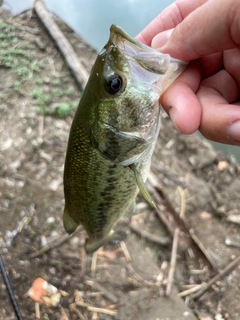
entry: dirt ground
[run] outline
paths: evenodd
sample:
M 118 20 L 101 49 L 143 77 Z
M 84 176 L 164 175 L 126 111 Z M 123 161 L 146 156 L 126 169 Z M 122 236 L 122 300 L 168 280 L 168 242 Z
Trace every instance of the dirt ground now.
M 70 125 L 81 94 L 57 48 L 33 12 L 27 12 L 20 17 L 13 18 L 0 8 L 0 199 L 0 249 L 23 319 L 36 319 L 35 302 L 26 294 L 34 280 L 40 276 L 63 292 L 59 303 L 54 307 L 51 302 L 40 303 L 40 319 L 102 319 L 171 320 L 196 319 L 205 320 L 240 320 L 240 267 L 236 267 L 213 283 L 201 297 L 194 299 L 188 295 L 181 298 L 178 293 L 208 282 L 222 269 L 239 256 L 240 240 L 239 228 L 240 218 L 240 191 L 239 168 L 234 159 L 212 149 L 210 145 L 196 135 L 184 136 L 177 133 L 168 117 L 163 114 L 163 123 L 153 159 L 152 171 L 177 212 L 184 211 L 186 224 L 198 239 L 212 263 L 212 268 L 190 247 L 178 251 L 173 290 L 169 298 L 165 296 L 172 249 L 172 237 L 166 230 L 154 211 L 139 197 L 136 212 L 131 221 L 140 230 L 167 241 L 161 245 L 145 239 L 130 228 L 130 222 L 126 220 L 120 222 L 117 227 L 127 232 L 127 239 L 121 244 L 107 245 L 93 256 L 86 257 L 86 269 L 84 273 L 84 252 L 81 246 L 84 233 L 81 229 L 67 240 L 62 222 L 62 215 L 64 203 L 62 177 L 65 153 Z M 97 54 L 91 47 L 62 22 L 55 18 L 58 24 L 76 51 L 80 60 L 89 72 Z M 4 283 L 0 279 L 0 319 L 15 319 L 14 313 Z M 30 256 L 56 239 L 66 239 L 61 244 L 34 258 Z M 168 210 L 163 202 L 160 206 L 163 212 Z

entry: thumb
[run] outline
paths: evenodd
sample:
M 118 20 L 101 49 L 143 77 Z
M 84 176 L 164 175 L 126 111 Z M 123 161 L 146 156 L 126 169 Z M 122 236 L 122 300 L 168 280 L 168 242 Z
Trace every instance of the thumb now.
M 193 60 L 205 55 L 218 52 L 239 46 L 240 42 L 240 9 L 239 2 L 234 0 L 209 0 L 192 12 L 179 24 L 174 29 L 163 32 L 155 36 L 152 41 L 152 46 L 162 52 L 169 53 L 172 57 L 184 60 Z

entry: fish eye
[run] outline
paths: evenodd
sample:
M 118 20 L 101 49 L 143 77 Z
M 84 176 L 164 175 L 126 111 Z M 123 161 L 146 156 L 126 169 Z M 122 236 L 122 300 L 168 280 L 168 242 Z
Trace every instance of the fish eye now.
M 116 94 L 122 89 L 123 83 L 122 77 L 117 74 L 112 74 L 107 80 L 106 78 L 105 89 L 109 94 L 114 95 Z

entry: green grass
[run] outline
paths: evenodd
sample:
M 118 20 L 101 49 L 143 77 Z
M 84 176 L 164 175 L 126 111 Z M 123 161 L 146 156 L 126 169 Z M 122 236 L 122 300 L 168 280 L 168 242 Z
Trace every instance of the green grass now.
M 38 105 L 44 107 L 50 103 L 51 99 L 49 95 L 43 92 L 45 91 L 41 90 L 43 89 L 35 88 L 32 92 L 31 94 L 32 98 L 36 100 L 37 104 Z
M 7 31 L 16 29 L 17 28 L 13 25 L 7 23 L 2 19 L 0 19 L 0 29 L 5 29 Z
M 69 103 L 64 102 L 60 102 L 58 105 L 57 112 L 58 117 L 63 118 L 67 117 L 69 114 L 70 116 L 71 106 Z
M 44 55 L 43 59 L 41 53 L 38 55 L 34 41 L 22 41 L 22 37 L 18 36 L 18 28 L 15 26 L 7 23 L 2 19 L 0 19 L 0 66 L 8 69 L 4 71 L 7 72 L 13 80 L 12 86 L 14 92 L 33 99 L 31 103 L 34 105 L 37 111 L 42 114 L 55 116 L 60 118 L 64 118 L 70 115 L 73 115 L 75 109 L 77 109 L 78 101 L 73 100 L 77 97 L 74 87 L 70 87 L 68 83 L 71 76 L 68 68 L 64 69 L 64 70 L 59 77 L 51 75 L 51 67 L 48 60 Z M 15 99 L 9 98 L 8 101 L 9 105 L 15 104 Z
M 55 89 L 54 87 L 53 92 L 56 97 L 62 97 L 64 94 L 64 90 L 63 92 L 62 88 L 58 87 L 56 88 Z

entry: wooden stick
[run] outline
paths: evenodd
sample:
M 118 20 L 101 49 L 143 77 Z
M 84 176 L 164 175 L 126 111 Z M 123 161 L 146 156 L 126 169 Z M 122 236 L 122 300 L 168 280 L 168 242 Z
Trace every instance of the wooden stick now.
M 124 279 L 133 284 L 139 287 L 140 286 L 144 286 L 153 288 L 154 287 L 159 287 L 159 285 L 160 285 L 158 281 L 156 282 L 151 282 L 142 278 L 142 277 L 137 274 L 137 273 L 133 268 L 131 264 L 128 264 L 127 266 L 127 270 L 131 273 L 134 278 L 129 278 L 126 274 L 126 269 L 122 269 L 121 275 L 122 275 Z
M 95 281 L 90 280 L 86 280 L 85 282 L 88 286 L 89 285 L 93 288 L 101 292 L 102 296 L 103 295 L 109 300 L 114 303 L 117 303 L 118 302 L 118 298 L 112 293 L 110 292 L 105 288 L 101 285 Z
M 204 260 L 206 264 L 214 268 L 214 265 L 211 260 L 208 259 L 202 250 L 199 246 L 199 244 L 195 242 L 185 222 L 181 219 L 168 198 L 159 185 L 154 175 L 150 172 L 148 177 L 148 181 L 149 189 L 158 204 L 158 208 L 162 204 L 164 204 L 167 210 L 164 212 L 157 210 L 155 211 L 168 230 L 174 236 L 175 229 L 178 228 L 180 229 L 180 233 L 178 243 L 179 248 L 183 251 L 190 247 L 194 247 L 198 252 Z
M 35 258 L 42 255 L 48 251 L 56 247 L 57 247 L 69 239 L 70 239 L 71 235 L 66 234 L 61 237 L 53 241 L 52 241 L 45 246 L 43 247 L 38 251 L 29 255 L 29 258 Z
M 36 319 L 40 319 L 41 317 L 40 310 L 40 306 L 39 302 L 35 302 L 35 311 Z
M 122 250 L 124 255 L 127 262 L 131 262 L 132 258 L 131 260 L 131 256 L 124 241 L 121 241 L 120 244 Z
M 183 188 L 179 186 L 178 185 L 177 189 L 180 195 L 181 199 L 181 207 L 179 216 L 182 220 L 183 219 L 185 218 L 186 206 L 185 192 Z
M 85 320 L 85 318 L 81 313 L 76 307 L 72 307 L 71 310 L 75 312 L 81 320 Z
M 195 285 L 193 286 L 195 287 L 190 288 L 179 293 L 178 294 L 179 297 L 183 297 L 191 294 L 197 291 L 198 291 L 203 288 L 204 285 L 205 287 L 205 283 L 201 283 L 203 284 Z
M 109 309 L 96 307 L 88 306 L 87 309 L 89 311 L 95 312 L 102 313 L 114 316 L 117 315 L 117 311 L 115 310 L 111 310 Z
M 102 313 L 115 316 L 116 314 L 117 316 L 117 312 L 116 310 L 112 310 L 105 308 L 101 308 L 92 306 L 86 303 L 79 301 L 77 301 L 77 302 L 71 305 L 70 306 L 71 310 L 74 310 L 75 308 L 75 306 L 79 306 L 83 308 L 85 308 L 89 311 L 95 312 Z
M 168 275 L 168 279 L 166 291 L 166 296 L 168 296 L 169 297 L 171 293 L 174 276 L 176 263 L 177 255 L 178 242 L 180 230 L 181 229 L 177 228 L 176 229 L 174 233 L 173 241 L 171 258 L 170 267 Z
M 141 227 L 136 224 L 131 222 L 130 224 L 129 222 L 129 226 L 131 230 L 138 234 L 143 238 L 148 241 L 164 246 L 166 246 L 170 243 L 171 239 L 169 236 L 161 236 L 163 237 L 156 236 L 146 231 L 141 229 Z
M 190 296 L 190 298 L 195 299 L 201 297 L 214 283 L 227 274 L 240 263 L 240 254 L 236 259 L 230 262 L 225 268 L 221 270 L 211 279 L 198 291 L 194 294 Z
M 38 16 L 42 22 L 57 45 L 68 65 L 77 82 L 81 89 L 83 89 L 87 82 L 89 75 L 84 67 L 79 60 L 73 48 L 67 40 L 64 35 L 55 22 L 54 22 L 46 8 L 43 0 L 36 0 L 35 5 L 34 3 L 34 8 Z
M 153 162 L 151 163 L 151 167 L 152 167 L 162 174 L 170 180 L 174 182 L 177 185 L 183 187 L 181 188 L 186 188 L 186 183 L 180 180 L 176 177 L 168 172 L 158 165 Z
M 62 317 L 60 318 L 63 320 L 69 320 L 69 319 L 63 307 L 59 304 L 59 306 L 60 312 Z

